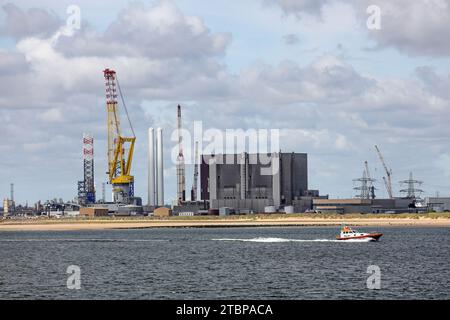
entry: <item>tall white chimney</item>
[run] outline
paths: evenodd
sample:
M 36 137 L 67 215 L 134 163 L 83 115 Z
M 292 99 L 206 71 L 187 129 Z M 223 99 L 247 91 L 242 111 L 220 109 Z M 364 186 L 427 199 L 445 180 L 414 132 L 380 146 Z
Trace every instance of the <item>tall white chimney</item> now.
M 163 171 L 164 173 L 163 158 L 163 142 L 162 129 L 158 127 L 157 132 L 156 140 L 157 146 L 157 152 L 156 150 L 157 157 L 156 161 L 157 165 L 157 205 L 162 206 L 164 205 L 164 176 Z
M 156 188 L 155 169 L 155 160 L 154 129 L 149 127 L 148 132 L 148 206 L 156 206 L 156 196 L 157 192 Z

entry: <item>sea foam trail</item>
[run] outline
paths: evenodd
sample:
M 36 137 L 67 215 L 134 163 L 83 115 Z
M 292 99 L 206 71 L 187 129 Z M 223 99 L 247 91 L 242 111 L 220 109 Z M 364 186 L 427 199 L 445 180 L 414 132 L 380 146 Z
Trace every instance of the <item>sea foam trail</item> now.
M 258 238 L 244 239 L 228 238 L 214 239 L 211 240 L 215 241 L 232 241 L 249 242 L 270 243 L 293 242 L 339 242 L 343 243 L 350 242 L 368 242 L 371 240 L 369 239 L 352 239 L 343 241 L 339 240 L 331 239 L 298 239 L 276 238 L 269 238 L 259 237 Z

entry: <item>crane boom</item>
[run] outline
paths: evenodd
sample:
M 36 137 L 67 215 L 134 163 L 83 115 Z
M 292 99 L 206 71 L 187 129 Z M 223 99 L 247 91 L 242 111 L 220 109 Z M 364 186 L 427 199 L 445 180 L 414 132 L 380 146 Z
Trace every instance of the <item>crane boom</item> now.
M 385 177 L 383 177 L 388 194 L 391 199 L 393 199 L 392 184 L 392 180 L 391 178 L 392 174 L 392 170 L 388 169 L 383 156 L 380 150 L 376 144 L 375 147 L 375 148 L 386 173 L 387 180 L 387 182 Z
M 124 137 L 121 133 L 120 119 L 118 110 L 117 91 L 118 84 L 116 72 L 106 68 L 103 72 L 105 80 L 106 92 L 107 121 L 108 139 L 108 149 L 107 153 L 108 159 L 108 178 L 113 187 L 114 202 L 125 203 L 129 203 L 129 198 L 134 196 L 134 177 L 130 175 L 135 142 L 135 137 L 133 132 L 133 137 Z M 132 131 L 131 123 L 128 116 L 128 111 L 126 110 L 127 115 Z M 119 86 L 119 91 L 123 102 L 123 97 Z M 127 144 L 129 144 L 127 149 Z

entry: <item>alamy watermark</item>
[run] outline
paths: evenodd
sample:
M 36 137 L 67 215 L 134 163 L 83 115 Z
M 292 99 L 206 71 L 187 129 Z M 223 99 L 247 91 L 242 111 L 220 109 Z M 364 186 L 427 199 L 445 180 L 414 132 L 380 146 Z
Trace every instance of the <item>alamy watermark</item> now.
M 381 289 L 381 270 L 379 266 L 375 265 L 371 265 L 367 267 L 367 271 L 366 272 L 371 275 L 367 278 L 367 279 L 366 283 L 369 290 L 377 290 Z
M 171 141 L 177 142 L 171 151 L 171 159 L 174 164 L 178 163 L 180 154 L 180 142 L 183 150 L 183 159 L 185 164 L 195 164 L 195 145 L 198 141 L 198 154 L 203 156 L 203 161 L 208 164 L 261 164 L 261 175 L 273 175 L 278 173 L 279 165 L 278 161 L 274 161 L 277 157 L 280 150 L 280 129 L 228 129 L 222 130 L 215 128 L 203 129 L 203 123 L 200 121 L 194 121 L 193 128 L 193 132 L 186 129 L 181 129 L 181 142 L 179 139 L 179 133 L 178 129 L 174 130 L 171 135 Z M 249 154 L 244 160 L 244 154 Z
M 66 12 L 69 16 L 66 20 L 66 27 L 73 30 L 79 30 L 81 27 L 81 10 L 79 6 L 77 5 L 71 5 L 67 7 Z
M 369 30 L 381 30 L 381 9 L 379 6 L 375 5 L 371 5 L 369 6 L 368 6 L 366 11 L 369 16 L 366 22 L 366 25 Z
M 51 40 L 54 44 L 55 43 L 61 35 L 68 37 L 73 37 L 76 31 L 81 29 L 81 8 L 77 5 L 69 5 L 66 10 L 66 14 L 68 15 L 66 19 L 66 24 L 59 29 L 53 36 Z
M 71 265 L 67 267 L 66 273 L 69 274 L 66 284 L 67 288 L 70 290 L 77 290 L 81 289 L 81 270 L 79 266 L 75 265 Z

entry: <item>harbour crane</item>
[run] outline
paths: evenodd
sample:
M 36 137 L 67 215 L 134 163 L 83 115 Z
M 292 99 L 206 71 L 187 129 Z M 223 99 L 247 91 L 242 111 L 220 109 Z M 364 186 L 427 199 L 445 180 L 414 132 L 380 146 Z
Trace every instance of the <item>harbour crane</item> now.
M 106 92 L 107 123 L 108 137 L 108 169 L 107 174 L 113 190 L 113 202 L 120 203 L 129 204 L 132 197 L 134 197 L 134 176 L 130 175 L 136 137 L 130 120 L 126 106 L 115 71 L 108 69 L 103 70 L 105 80 Z M 117 97 L 119 92 L 132 133 L 132 137 L 126 137 L 122 135 L 120 122 L 119 107 Z
M 376 144 L 375 147 L 375 148 L 386 173 L 386 177 L 383 177 L 388 195 L 390 199 L 393 199 L 392 182 L 392 170 L 388 168 L 386 164 L 383 156 L 380 150 Z

